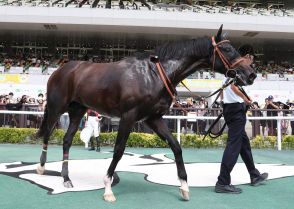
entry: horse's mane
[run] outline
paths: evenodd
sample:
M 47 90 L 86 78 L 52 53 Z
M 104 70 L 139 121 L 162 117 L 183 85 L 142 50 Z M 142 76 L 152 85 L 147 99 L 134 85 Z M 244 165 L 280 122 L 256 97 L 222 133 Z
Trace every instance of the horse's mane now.
M 206 54 L 208 54 L 207 51 L 209 48 L 210 39 L 206 36 L 201 38 L 186 40 L 175 41 L 173 42 L 168 42 L 164 44 L 159 46 L 152 51 L 148 52 L 138 53 L 134 55 L 139 59 L 144 59 L 150 56 L 150 55 L 154 55 L 158 56 L 160 60 L 174 59 L 178 59 L 189 56 L 200 56 Z

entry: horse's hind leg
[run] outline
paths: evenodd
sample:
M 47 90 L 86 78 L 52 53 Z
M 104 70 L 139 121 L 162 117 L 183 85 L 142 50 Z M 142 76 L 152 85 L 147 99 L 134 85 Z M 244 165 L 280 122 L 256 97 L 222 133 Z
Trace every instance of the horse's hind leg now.
M 124 114 L 121 118 L 120 120 L 118 132 L 114 149 L 114 152 L 112 161 L 108 169 L 107 174 L 104 178 L 105 190 L 104 196 L 104 200 L 110 202 L 114 202 L 116 199 L 113 193 L 111 188 L 111 184 L 113 179 L 113 175 L 116 167 L 124 152 L 127 140 L 134 123 L 135 114 L 134 111 L 128 111 L 130 112 Z
M 45 169 L 45 165 L 47 158 L 47 154 L 48 142 L 51 134 L 54 129 L 54 127 L 60 115 L 61 114 L 57 112 L 56 113 L 55 108 L 50 108 L 50 109 L 49 113 L 47 108 L 46 106 L 44 118 L 42 122 L 42 126 L 39 131 L 43 133 L 40 134 L 43 136 L 43 147 L 42 152 L 40 158 L 40 164 L 37 168 L 37 173 L 41 175 L 44 173 Z
M 75 134 L 76 133 L 81 120 L 87 109 L 87 108 L 80 104 L 74 102 L 69 105 L 68 112 L 70 120 L 70 123 L 67 131 L 64 137 L 63 142 L 63 157 L 62 170 L 61 174 L 64 179 L 64 181 L 63 185 L 68 188 L 72 188 L 74 186 L 73 185 L 69 177 L 68 164 L 69 154 L 69 150 L 72 144 L 72 141 Z
M 180 193 L 183 199 L 185 200 L 189 200 L 189 188 L 187 182 L 187 176 L 184 163 L 182 156 L 182 151 L 180 145 L 177 140 L 173 137 L 165 123 L 161 116 L 156 118 L 148 119 L 149 120 L 145 121 L 150 128 L 163 140 L 166 140 L 171 148 L 174 154 L 178 173 L 178 176 L 180 180 L 181 185 L 180 189 Z

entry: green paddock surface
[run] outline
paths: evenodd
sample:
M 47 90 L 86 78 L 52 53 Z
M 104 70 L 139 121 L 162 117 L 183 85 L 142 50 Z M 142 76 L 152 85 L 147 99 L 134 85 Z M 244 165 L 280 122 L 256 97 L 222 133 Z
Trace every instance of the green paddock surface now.
M 264 185 L 257 187 L 252 187 L 248 185 L 240 185 L 244 192 L 238 195 L 222 194 L 213 193 L 213 187 L 204 187 L 190 188 L 190 201 L 186 202 L 180 200 L 177 187 L 161 185 L 148 182 L 144 180 L 144 175 L 139 173 L 119 172 L 120 183 L 113 187 L 113 191 L 117 199 L 116 203 L 106 203 L 102 198 L 104 190 L 99 190 L 79 192 L 71 192 L 52 195 L 48 195 L 47 191 L 29 182 L 4 175 L 0 175 L 0 209 L 95 209 L 101 208 L 106 209 L 111 208 L 126 209 L 204 209 L 294 209 L 294 177 L 287 177 L 279 179 L 270 180 Z M 29 162 L 38 162 L 41 151 L 41 145 L 22 145 L 0 144 L 0 163 L 6 163 L 18 161 Z M 276 163 L 281 164 L 294 165 L 294 150 L 286 150 L 280 151 L 268 149 L 269 150 L 253 150 L 254 159 L 256 163 Z M 183 155 L 185 163 L 192 162 L 220 162 L 223 150 L 221 149 L 183 149 Z M 112 153 L 102 153 L 90 152 L 86 150 L 81 146 L 75 146 L 71 148 L 70 159 L 84 159 L 107 158 L 111 157 Z M 168 153 L 167 156 L 173 159 L 173 155 L 170 149 L 132 148 L 127 148 L 126 151 L 141 154 L 145 154 Z M 62 157 L 62 146 L 51 145 L 48 150 L 48 161 L 59 161 Z M 112 147 L 102 147 L 102 151 L 112 151 Z M 188 178 L 193 178 L 193 176 L 188 176 Z

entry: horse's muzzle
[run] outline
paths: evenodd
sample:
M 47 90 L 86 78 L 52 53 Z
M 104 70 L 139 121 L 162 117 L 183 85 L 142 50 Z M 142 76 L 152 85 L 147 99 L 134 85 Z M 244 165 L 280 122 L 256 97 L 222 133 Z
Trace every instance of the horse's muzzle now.
M 236 76 L 235 81 L 237 85 L 241 86 L 252 85 L 257 76 L 256 73 L 251 73 L 247 78 L 246 80 L 243 76 L 239 75 L 241 74 L 236 74 Z

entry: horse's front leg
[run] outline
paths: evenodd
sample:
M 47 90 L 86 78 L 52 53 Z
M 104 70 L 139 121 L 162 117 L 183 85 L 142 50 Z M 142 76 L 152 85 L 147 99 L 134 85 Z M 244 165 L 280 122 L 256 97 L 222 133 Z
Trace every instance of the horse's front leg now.
M 134 110 L 130 112 L 126 113 L 122 116 L 120 120 L 118 132 L 114 149 L 114 152 L 112 161 L 108 169 L 107 174 L 104 178 L 105 190 L 104 196 L 104 200 L 110 202 L 114 202 L 116 199 L 112 191 L 111 185 L 113 180 L 113 175 L 116 167 L 124 152 L 127 140 L 134 123 L 135 119 L 135 115 Z
M 177 168 L 178 175 L 181 185 L 179 189 L 181 195 L 184 200 L 189 200 L 189 188 L 187 182 L 187 176 L 183 159 L 182 154 L 182 150 L 179 143 L 178 142 L 172 135 L 165 123 L 162 117 L 160 117 L 162 116 L 150 119 L 144 122 L 148 123 L 147 124 L 162 140 L 166 140 L 171 148 L 174 154 Z

